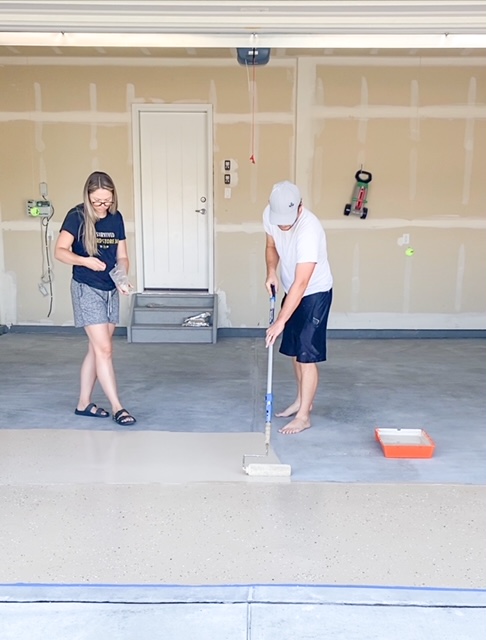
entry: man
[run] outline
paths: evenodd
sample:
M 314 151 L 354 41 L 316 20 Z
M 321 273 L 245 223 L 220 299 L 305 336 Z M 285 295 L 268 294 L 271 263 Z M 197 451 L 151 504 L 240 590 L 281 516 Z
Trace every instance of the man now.
M 266 236 L 266 258 L 267 276 L 265 285 L 270 295 L 272 284 L 278 292 L 277 268 L 280 261 L 280 276 L 285 294 L 280 311 L 274 323 L 266 332 L 266 347 L 272 345 L 283 332 L 280 353 L 292 357 L 297 385 L 297 395 L 295 400 L 287 409 L 275 415 L 282 417 L 296 416 L 280 432 L 284 434 L 296 434 L 311 426 L 310 414 L 318 384 L 318 370 L 317 363 L 326 360 L 326 340 L 327 322 L 332 299 L 332 287 L 333 281 L 327 254 L 326 236 L 319 220 L 312 212 L 303 207 L 300 192 L 296 185 L 288 181 L 275 184 L 270 195 L 268 206 L 264 210 L 263 219 Z

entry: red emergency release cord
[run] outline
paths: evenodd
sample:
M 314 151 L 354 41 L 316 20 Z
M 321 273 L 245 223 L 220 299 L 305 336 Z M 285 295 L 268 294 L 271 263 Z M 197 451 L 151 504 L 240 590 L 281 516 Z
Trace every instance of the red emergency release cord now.
M 253 63 L 253 79 L 252 94 L 251 117 L 251 151 L 250 160 L 252 164 L 256 164 L 255 153 L 255 115 L 256 93 L 256 65 L 254 60 Z

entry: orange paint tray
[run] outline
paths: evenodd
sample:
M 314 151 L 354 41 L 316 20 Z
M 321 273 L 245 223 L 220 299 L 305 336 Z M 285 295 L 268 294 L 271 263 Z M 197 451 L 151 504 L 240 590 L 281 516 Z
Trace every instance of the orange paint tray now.
M 375 428 L 375 437 L 382 447 L 385 457 L 394 458 L 432 458 L 435 448 L 435 443 L 423 429 L 413 428 L 406 428 L 402 429 L 396 428 Z

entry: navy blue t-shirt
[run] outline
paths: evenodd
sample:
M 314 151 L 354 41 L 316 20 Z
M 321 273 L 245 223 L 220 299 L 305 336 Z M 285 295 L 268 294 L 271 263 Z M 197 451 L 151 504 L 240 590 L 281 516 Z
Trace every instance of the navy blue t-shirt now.
M 78 282 L 86 284 L 94 288 L 107 291 L 113 290 L 115 285 L 109 274 L 110 270 L 115 266 L 119 241 L 126 239 L 124 224 L 122 214 L 118 211 L 113 214 L 107 213 L 106 217 L 101 219 L 95 224 L 98 248 L 98 253 L 97 257 L 107 265 L 105 271 L 95 271 L 83 266 L 73 265 L 73 279 Z M 82 226 L 84 219 L 83 211 L 85 205 L 79 204 L 68 212 L 60 228 L 74 236 L 72 251 L 79 256 L 88 257 L 82 241 Z

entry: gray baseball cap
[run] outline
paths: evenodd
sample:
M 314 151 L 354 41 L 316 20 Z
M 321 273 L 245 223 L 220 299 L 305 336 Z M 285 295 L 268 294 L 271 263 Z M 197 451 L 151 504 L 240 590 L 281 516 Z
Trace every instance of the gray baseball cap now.
M 301 196 L 299 188 L 294 184 L 288 181 L 282 181 L 274 185 L 271 192 L 269 200 L 269 219 L 271 224 L 285 226 L 294 224 L 297 217 L 299 205 L 301 201 Z

